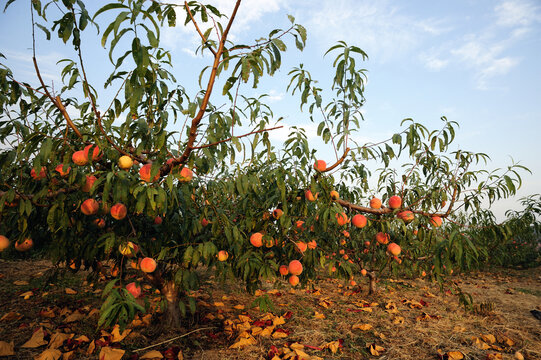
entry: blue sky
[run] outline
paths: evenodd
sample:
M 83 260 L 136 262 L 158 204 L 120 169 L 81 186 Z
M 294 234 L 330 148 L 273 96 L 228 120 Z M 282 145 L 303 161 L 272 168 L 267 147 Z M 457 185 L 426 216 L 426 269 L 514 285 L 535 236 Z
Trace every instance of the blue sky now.
M 291 14 L 309 30 L 307 48 L 301 54 L 292 44 L 284 57 L 283 68 L 274 78 L 265 80 L 256 92 L 247 85 L 240 90 L 252 96 L 267 92 L 276 116 L 284 116 L 286 125 L 305 125 L 311 137 L 315 137 L 315 125 L 309 123 L 308 116 L 298 111 L 297 100 L 286 93 L 287 73 L 291 67 L 303 63 L 324 88 L 332 79 L 332 56 L 323 57 L 324 52 L 339 40 L 361 47 L 370 56 L 364 66 L 368 71 L 368 82 L 365 95 L 367 100 L 364 112 L 365 119 L 357 136 L 361 142 L 385 139 L 399 130 L 400 120 L 409 117 L 431 128 L 439 128 L 441 115 L 460 123 L 455 148 L 487 153 L 492 159 L 486 169 L 504 168 L 512 162 L 511 158 L 532 170 L 533 175 L 523 174 L 523 186 L 518 197 L 541 192 L 541 161 L 538 155 L 541 132 L 541 5 L 538 0 L 461 0 L 446 2 L 427 1 L 301 0 L 243 1 L 232 35 L 235 41 L 249 43 L 277 27 L 286 28 L 289 24 L 286 14 Z M 32 78 L 30 26 L 27 1 L 18 1 L 4 14 L 0 15 L 0 29 L 5 36 L 0 37 L 0 51 L 8 57 L 8 63 L 18 78 L 36 83 Z M 187 69 L 211 63 L 209 58 L 194 57 L 193 51 L 198 42 L 191 27 L 164 30 L 162 40 L 172 51 L 175 62 L 174 73 L 180 81 L 192 82 L 199 75 Z M 59 84 L 58 66 L 54 63 L 64 57 L 73 56 L 72 48 L 38 42 L 38 58 L 47 81 Z M 92 82 L 99 84 L 104 75 L 103 68 L 108 61 L 93 30 L 86 36 L 97 45 L 83 45 L 83 51 L 90 59 L 88 66 Z M 493 209 L 500 219 L 507 208 L 518 208 L 515 198 L 498 203 Z M 208 1 L 229 14 L 234 0 Z M 333 149 L 318 144 L 319 154 L 332 163 Z M 285 130 L 272 135 L 277 140 L 286 135 Z

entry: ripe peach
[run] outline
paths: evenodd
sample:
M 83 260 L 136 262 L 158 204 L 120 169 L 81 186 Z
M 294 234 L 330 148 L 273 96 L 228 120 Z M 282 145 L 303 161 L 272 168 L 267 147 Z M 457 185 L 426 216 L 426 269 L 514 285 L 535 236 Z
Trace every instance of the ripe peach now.
M 100 150 L 98 146 L 96 145 L 88 145 L 84 148 L 84 152 L 85 158 L 86 158 L 90 161 L 94 161 L 99 159 L 100 157 Z M 92 154 L 90 154 L 90 152 L 92 149 Z
M 82 188 L 82 191 L 85 192 L 90 192 L 91 189 L 93 185 L 97 179 L 96 176 L 92 175 L 87 175 L 86 178 L 85 183 Z
M 362 269 L 361 272 L 362 276 L 366 276 L 367 274 L 367 270 L 366 269 Z
M 414 215 L 412 211 L 402 211 L 398 213 L 397 212 L 397 217 L 407 223 L 408 223 L 414 220 Z
M 33 169 L 32 168 L 30 174 L 32 178 L 36 180 L 40 180 L 46 177 L 46 167 L 44 166 L 42 166 L 40 171 L 39 174 L 36 174 L 36 171 Z
M 381 244 L 385 245 L 386 243 L 387 245 L 390 239 L 390 237 L 389 235 L 385 233 L 380 232 L 376 234 L 376 241 Z
M 442 221 L 441 217 L 437 216 L 432 216 L 430 220 L 430 223 L 435 227 L 440 227 L 442 225 Z
M 261 247 L 263 244 L 262 237 L 263 239 L 263 234 L 257 232 L 253 234 L 252 234 L 250 238 L 250 242 L 253 246 L 257 247 Z
M 289 271 L 287 266 L 286 265 L 282 265 L 279 267 L 279 271 L 282 276 L 285 276 L 289 274 Z
M 128 291 L 134 298 L 138 298 L 141 294 L 141 287 L 134 282 L 132 282 L 126 285 L 127 292 Z
M 304 224 L 304 221 L 300 220 L 299 220 L 294 224 L 296 224 L 296 228 L 302 229 Z
M 426 276 L 426 272 L 424 271 L 422 271 L 421 276 L 424 277 Z
M 141 270 L 146 273 L 150 273 L 154 272 L 157 266 L 157 265 L 156 261 L 152 258 L 148 257 L 146 257 L 141 260 L 140 265 Z
M 217 256 L 218 260 L 222 262 L 227 260 L 229 255 L 227 251 L 223 250 L 220 250 Z
M 86 199 L 81 205 L 81 212 L 86 215 L 96 215 L 99 209 L 99 203 L 94 199 Z
M 366 247 L 370 246 L 371 242 L 370 244 L 370 241 L 365 241 L 364 244 Z
M 370 200 L 370 207 L 374 209 L 380 209 L 382 204 L 380 199 L 375 197 Z
M 204 218 L 202 219 L 201 220 L 201 224 L 203 227 L 207 227 L 205 226 L 209 225 L 210 222 L 205 218 Z
M 62 164 L 60 164 L 56 166 L 55 170 L 63 177 L 68 175 L 71 169 L 72 168 L 68 166 L 64 171 L 64 165 Z
M 415 235 L 415 237 L 418 233 L 418 229 L 414 229 L 416 230 L 413 230 L 413 235 Z
M 76 165 L 83 166 L 88 164 L 88 159 L 85 155 L 84 151 L 82 150 L 78 151 L 75 151 L 72 155 L 72 160 Z
M 314 164 L 315 171 L 316 170 L 322 172 L 326 170 L 326 162 L 322 160 L 317 160 Z
M 291 275 L 288 280 L 288 282 L 289 282 L 291 286 L 295 286 L 299 284 L 299 280 L 298 276 L 294 275 Z
M 360 228 L 362 228 L 366 226 L 367 224 L 367 219 L 364 215 L 360 214 L 356 214 L 352 219 L 352 223 L 355 227 Z
M 336 215 L 336 219 L 339 226 L 342 226 L 347 224 L 348 223 L 348 219 L 347 215 L 343 212 L 341 213 L 337 213 Z
M 350 238 L 350 233 L 348 231 L 344 230 L 343 232 L 342 230 L 342 234 L 345 236 L 343 237 Z
M 308 248 L 313 250 L 317 248 L 317 242 L 314 240 L 312 240 L 307 243 Z
M 160 216 L 156 216 L 153 221 L 154 224 L 158 225 L 162 224 L 163 220 L 162 219 Z
M 23 242 L 19 243 L 20 242 L 15 242 L 15 248 L 17 251 L 24 252 L 32 248 L 33 246 L 33 240 L 30 238 L 25 238 Z
M 397 256 L 401 253 L 401 249 L 399 245 L 393 242 L 388 245 L 387 250 L 389 253 L 395 256 Z
M 273 217 L 278 220 L 283 214 L 283 211 L 280 209 L 275 209 L 273 212 Z
M 330 196 L 332 200 L 338 200 L 339 198 L 339 193 L 336 191 L 334 190 L 330 192 Z
M 117 203 L 111 207 L 110 213 L 112 217 L 118 220 L 121 220 L 125 218 L 127 214 L 127 209 L 125 205 L 121 203 Z
M 336 272 L 336 270 L 337 270 L 335 266 L 334 265 L 331 269 L 331 272 Z
M 352 286 L 356 286 L 357 284 L 355 280 L 350 280 L 350 285 Z
M 402 199 L 398 196 L 395 195 L 390 197 L 388 203 L 390 208 L 393 209 L 397 209 L 401 207 L 402 203 Z
M 312 190 L 306 190 L 305 193 L 305 198 L 309 201 L 315 201 L 317 199 L 318 195 L 317 193 L 315 196 L 314 196 L 311 191 Z
M 150 163 L 146 163 L 148 164 L 143 165 L 139 171 L 140 176 L 141 180 L 145 181 L 146 182 L 153 182 L 158 180 L 159 178 L 159 172 L 155 175 L 153 179 L 151 181 L 151 172 L 152 164 Z
M 133 161 L 131 157 L 129 156 L 124 155 L 120 157 L 118 161 L 118 165 L 121 169 L 125 170 L 130 169 L 133 165 Z
M 184 167 L 180 172 L 179 176 L 178 178 L 180 182 L 187 182 L 191 181 L 193 177 L 193 173 L 192 170 L 186 167 Z
M 300 261 L 298 260 L 292 260 L 289 264 L 288 268 L 289 272 L 293 275 L 300 275 L 302 272 L 303 271 L 303 267 Z
M 304 242 L 301 241 L 296 243 L 297 249 L 299 251 L 302 253 L 304 253 L 307 249 L 307 244 Z
M 104 228 L 106 224 L 104 219 L 100 219 L 102 218 L 98 219 L 95 219 L 94 222 L 96 226 L 100 228 Z
M 345 239 L 341 239 L 340 241 L 340 245 L 344 246 L 345 244 L 346 246 L 347 241 Z
M 9 247 L 9 239 L 6 237 L 2 235 L 0 235 L 0 252 L 4 250 Z

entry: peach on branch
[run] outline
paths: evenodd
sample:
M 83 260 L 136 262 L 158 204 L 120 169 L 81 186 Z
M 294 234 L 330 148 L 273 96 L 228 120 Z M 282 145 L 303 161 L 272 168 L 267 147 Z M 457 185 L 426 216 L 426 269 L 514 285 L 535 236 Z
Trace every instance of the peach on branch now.
M 341 213 L 337 213 L 336 215 L 336 219 L 339 226 L 342 226 L 347 224 L 348 223 L 348 219 L 347 215 L 343 212 Z
M 414 215 L 412 211 L 402 211 L 398 213 L 397 212 L 397 217 L 407 223 L 408 223 L 414 220 Z
M 140 268 L 143 272 L 147 273 L 151 273 L 154 272 L 157 266 L 157 265 L 156 261 L 152 258 L 148 257 L 146 257 L 142 259 L 140 263 Z
M 402 204 L 402 200 L 401 197 L 395 195 L 390 197 L 388 203 L 390 208 L 392 209 L 396 209 L 400 208 Z
M 308 245 L 304 242 L 300 241 L 296 243 L 297 250 L 302 253 L 304 253 L 307 249 Z
M 317 248 L 317 242 L 314 240 L 312 240 L 307 243 L 308 248 L 313 250 Z
M 380 232 L 376 234 L 376 241 L 381 244 L 385 245 L 389 243 L 390 237 L 387 233 Z
M 163 221 L 163 220 L 160 216 L 156 216 L 153 221 L 153 223 L 157 225 L 161 225 Z
M 298 276 L 294 275 L 291 275 L 288 280 L 288 281 L 291 286 L 295 286 L 299 284 L 299 280 Z
M 0 235 L 0 252 L 8 248 L 10 243 L 8 238 L 3 235 Z
M 146 163 L 148 164 L 143 165 L 139 171 L 140 176 L 141 180 L 145 181 L 146 182 L 153 182 L 158 180 L 159 178 L 159 172 L 155 175 L 153 179 L 151 181 L 151 172 L 152 164 L 150 163 Z
M 78 151 L 75 151 L 72 155 L 72 160 L 76 165 L 83 166 L 88 164 L 88 159 L 85 155 L 84 151 L 82 150 Z
M 289 264 L 288 269 L 290 274 L 291 273 L 293 275 L 299 275 L 302 273 L 303 269 L 302 263 L 298 260 L 292 260 Z
M 401 249 L 399 245 L 393 242 L 394 243 L 390 243 L 387 248 L 388 253 L 389 253 L 392 255 L 397 256 L 401 253 Z
M 90 161 L 95 161 L 99 159 L 100 157 L 100 150 L 98 146 L 96 145 L 87 145 L 83 150 L 85 158 L 87 158 L 89 162 Z M 93 151 L 92 152 L 92 153 L 89 152 Z
M 282 210 L 277 208 L 277 209 L 274 210 L 273 213 L 272 212 L 274 218 L 278 220 L 283 214 L 283 211 Z
M 121 203 L 117 203 L 111 207 L 110 213 L 113 218 L 117 220 L 121 220 L 125 218 L 127 215 L 127 209 L 125 205 Z
M 360 228 L 362 228 L 366 226 L 367 224 L 367 219 L 364 215 L 360 214 L 356 214 L 352 219 L 352 223 L 355 227 Z
M 141 294 L 141 287 L 134 282 L 132 282 L 126 285 L 126 289 L 134 298 L 138 298 Z
M 40 180 L 46 177 L 46 167 L 44 166 L 42 166 L 40 171 L 39 174 L 36 174 L 36 171 L 33 169 L 31 169 L 30 174 L 32 178 L 36 180 Z
M 99 219 L 95 219 L 94 222 L 96 226 L 100 228 L 104 228 L 106 224 L 104 219 L 100 218 Z
M 318 171 L 322 172 L 326 170 L 326 162 L 322 160 L 317 160 L 314 164 L 314 169 Z
M 375 197 L 370 200 L 370 207 L 374 209 L 380 209 L 382 204 L 380 199 Z
M 338 200 L 340 197 L 338 192 L 334 190 L 330 192 L 330 196 L 332 200 Z
M 440 227 L 442 224 L 442 218 L 438 216 L 432 216 L 430 220 L 430 223 L 435 227 Z
M 229 255 L 227 251 L 223 250 L 220 250 L 217 255 L 218 261 L 219 261 L 223 262 L 227 260 Z
M 367 274 L 367 270 L 366 269 L 362 269 L 361 271 L 361 275 L 364 276 L 368 275 Z
M 315 196 L 314 196 L 312 192 L 310 191 L 312 190 L 306 190 L 305 193 L 305 198 L 309 201 L 315 201 L 317 199 L 318 195 L 317 193 Z
M 282 276 L 285 276 L 289 274 L 289 271 L 287 266 L 286 265 L 282 265 L 279 267 L 279 271 Z
M 262 237 L 263 239 L 263 234 L 257 232 L 253 234 L 252 234 L 250 238 L 250 242 L 253 246 L 257 247 L 261 247 L 263 244 Z
M 130 169 L 133 165 L 133 161 L 131 157 L 129 156 L 124 155 L 120 157 L 118 161 L 118 165 L 121 169 L 125 170 Z
M 86 199 L 81 205 L 81 212 L 86 215 L 96 215 L 99 209 L 99 203 L 94 199 Z
M 24 252 L 30 250 L 33 246 L 33 240 L 30 238 L 26 238 L 21 242 L 15 242 L 15 248 L 17 251 Z
M 68 175 L 71 169 L 72 168 L 68 166 L 68 167 L 64 169 L 64 164 L 60 164 L 56 166 L 55 170 L 63 177 Z
M 193 173 L 192 170 L 186 167 L 183 167 L 180 172 L 178 178 L 180 182 L 187 182 L 191 181 L 193 177 Z
M 87 175 L 85 180 L 85 184 L 83 185 L 82 190 L 84 192 L 90 192 L 91 189 L 93 185 L 97 179 L 96 176 L 92 175 Z

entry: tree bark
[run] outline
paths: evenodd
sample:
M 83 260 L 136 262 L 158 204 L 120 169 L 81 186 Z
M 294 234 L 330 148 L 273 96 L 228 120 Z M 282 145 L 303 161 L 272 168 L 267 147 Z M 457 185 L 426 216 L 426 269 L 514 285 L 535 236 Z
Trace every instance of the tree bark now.
M 165 298 L 167 306 L 164 315 L 164 325 L 168 328 L 174 329 L 176 328 L 180 328 L 181 324 L 181 316 L 180 312 L 179 303 L 178 290 L 174 281 L 170 280 L 164 283 L 161 290 L 162 294 Z
M 376 281 L 376 274 L 373 272 L 369 272 L 367 273 L 369 280 L 369 294 L 374 294 L 377 292 Z

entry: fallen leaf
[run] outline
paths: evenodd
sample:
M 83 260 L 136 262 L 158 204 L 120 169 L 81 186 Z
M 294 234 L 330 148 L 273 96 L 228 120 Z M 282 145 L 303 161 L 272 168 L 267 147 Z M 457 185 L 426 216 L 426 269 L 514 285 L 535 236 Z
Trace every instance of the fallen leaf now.
M 64 322 L 67 323 L 76 322 L 84 318 L 86 316 L 77 310 L 65 318 Z
M 0 356 L 8 356 L 15 355 L 14 348 L 14 343 L 12 342 L 8 343 L 3 341 L 0 341 Z
M 62 360 L 74 360 L 75 358 L 75 351 L 68 351 L 70 352 L 63 353 L 62 356 Z
M 48 348 L 52 349 L 56 349 L 63 345 L 64 341 L 73 337 L 75 335 L 73 334 L 69 334 L 61 333 L 57 332 L 52 335 L 49 343 Z
M 25 292 L 19 295 L 22 297 L 26 300 L 30 298 L 30 297 L 34 295 L 32 291 L 29 291 Z
M 232 349 L 245 347 L 247 346 L 254 345 L 258 342 L 257 341 L 254 337 L 250 337 L 248 338 L 242 338 L 229 347 L 229 349 Z
M 457 351 L 452 351 L 447 353 L 449 359 L 452 360 L 460 360 L 464 358 L 464 356 L 461 352 Z
M 86 335 L 82 335 L 78 337 L 75 340 L 82 343 L 90 342 L 90 340 Z
M 41 327 L 33 333 L 31 338 L 20 347 L 27 348 L 36 348 L 47 344 L 47 341 L 44 340 L 45 335 L 45 331 Z
M 0 317 L 0 321 L 12 321 L 19 320 L 23 318 L 23 315 L 20 314 L 16 312 L 11 311 L 3 315 L 1 319 Z
M 457 333 L 461 333 L 466 331 L 466 328 L 462 326 L 457 325 L 453 328 L 453 332 Z
M 493 344 L 496 342 L 496 339 L 494 335 L 490 334 L 483 334 L 485 335 L 481 335 L 481 337 L 484 341 L 488 343 Z
M 277 318 L 273 319 L 273 325 L 276 326 L 282 325 L 285 324 L 285 320 L 283 316 L 279 316 L 281 317 L 275 317 Z
M 239 310 L 243 310 L 245 309 L 245 305 L 239 304 L 234 306 L 233 307 L 233 308 Z
M 374 344 L 371 344 L 367 347 L 369 348 L 369 352 L 374 356 L 378 356 L 383 352 L 386 350 L 382 347 L 378 345 Z
M 125 350 L 115 348 L 107 347 L 102 347 L 102 348 L 99 355 L 99 360 L 120 360 L 123 356 L 125 352 Z
M 111 342 L 113 342 L 113 343 L 122 341 L 124 338 L 128 336 L 131 331 L 131 329 L 125 329 L 121 334 L 120 332 L 120 328 L 118 324 L 114 326 L 112 331 L 111 332 L 112 338 Z
M 337 352 L 341 345 L 339 340 L 337 340 L 325 344 L 320 348 L 325 349 L 330 349 L 333 354 Z
M 68 294 L 73 295 L 77 294 L 77 291 L 74 290 L 70 288 L 65 288 L 65 293 Z
M 486 357 L 487 360 L 499 360 L 503 359 L 503 357 L 501 353 L 488 353 Z
M 214 302 L 214 304 L 213 302 L 214 306 L 219 307 L 223 307 L 226 305 L 222 302 Z
M 405 320 L 404 317 L 400 316 L 395 316 L 393 320 L 393 324 L 403 324 Z
M 322 313 L 318 313 L 320 312 L 315 311 L 314 318 L 317 319 L 325 319 L 325 315 Z
M 94 352 L 95 348 L 95 341 L 93 340 L 89 345 L 89 346 L 86 352 L 86 355 L 90 355 Z
M 152 350 L 144 354 L 139 358 L 142 359 L 162 359 L 163 357 L 164 356 L 160 352 L 156 350 Z
M 20 280 L 16 280 L 18 281 L 14 281 L 13 284 L 18 286 L 29 285 L 29 282 L 28 281 Z
M 489 345 L 483 341 L 478 338 L 475 337 L 471 340 L 473 340 L 473 345 L 480 349 L 485 350 L 490 348 L 490 345 Z
M 62 352 L 57 349 L 46 349 L 46 350 L 36 357 L 33 359 L 38 360 L 57 360 L 62 356 Z
M 49 308 L 46 310 L 41 310 L 39 314 L 40 317 L 47 318 L 52 318 L 56 317 L 56 315 L 54 311 L 54 309 Z
M 372 325 L 368 324 L 354 324 L 352 327 L 352 329 L 358 329 L 363 331 L 367 331 L 372 329 L 373 328 Z

